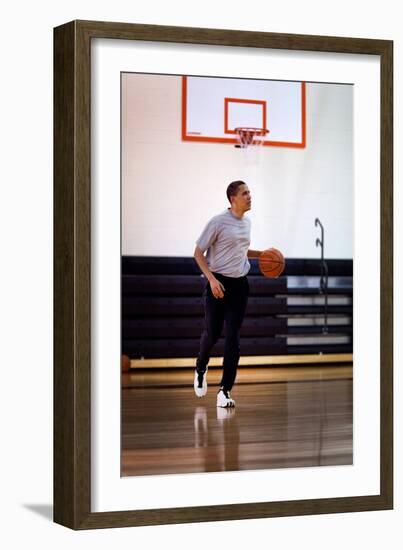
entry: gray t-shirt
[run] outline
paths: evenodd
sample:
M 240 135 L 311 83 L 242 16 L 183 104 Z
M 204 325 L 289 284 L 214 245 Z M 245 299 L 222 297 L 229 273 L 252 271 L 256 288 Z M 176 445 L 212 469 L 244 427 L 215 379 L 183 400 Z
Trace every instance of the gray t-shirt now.
M 247 258 L 247 253 L 250 243 L 250 235 L 251 223 L 249 219 L 244 216 L 240 219 L 235 216 L 229 208 L 220 214 L 213 217 L 207 224 L 196 243 L 203 253 L 207 250 L 206 260 L 210 270 L 229 277 L 240 277 L 244 276 L 249 272 L 250 264 Z

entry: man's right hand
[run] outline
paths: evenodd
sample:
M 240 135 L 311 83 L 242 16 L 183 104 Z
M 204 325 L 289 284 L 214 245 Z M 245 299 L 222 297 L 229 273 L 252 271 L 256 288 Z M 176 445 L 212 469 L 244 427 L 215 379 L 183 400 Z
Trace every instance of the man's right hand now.
M 215 298 L 222 299 L 224 296 L 225 289 L 222 283 L 215 278 L 213 278 L 209 281 L 212 293 Z

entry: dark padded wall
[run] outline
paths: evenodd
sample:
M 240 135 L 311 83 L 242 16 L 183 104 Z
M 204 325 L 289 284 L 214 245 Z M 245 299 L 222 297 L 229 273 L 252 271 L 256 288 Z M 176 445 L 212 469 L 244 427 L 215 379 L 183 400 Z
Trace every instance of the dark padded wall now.
M 241 355 L 278 355 L 324 353 L 353 353 L 352 322 L 353 269 L 352 260 L 327 260 L 329 272 L 328 299 L 328 330 L 324 334 L 324 297 L 320 290 L 321 261 L 312 259 L 287 259 L 286 271 L 277 279 L 267 279 L 260 274 L 256 260 L 252 260 L 249 276 L 250 294 L 247 310 L 241 333 Z M 197 357 L 200 334 L 203 326 L 203 311 L 201 295 L 206 282 L 193 258 L 175 257 L 122 257 L 122 352 L 132 358 Z M 211 355 L 223 355 L 223 339 L 219 339 Z

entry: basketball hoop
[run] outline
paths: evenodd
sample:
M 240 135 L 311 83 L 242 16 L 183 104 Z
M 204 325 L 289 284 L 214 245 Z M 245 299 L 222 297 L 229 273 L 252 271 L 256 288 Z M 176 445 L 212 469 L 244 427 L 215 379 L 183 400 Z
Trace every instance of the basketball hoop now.
M 263 128 L 247 127 L 236 127 L 235 130 L 237 137 L 238 142 L 234 147 L 246 148 L 249 146 L 263 146 L 265 136 L 269 133 L 269 130 Z

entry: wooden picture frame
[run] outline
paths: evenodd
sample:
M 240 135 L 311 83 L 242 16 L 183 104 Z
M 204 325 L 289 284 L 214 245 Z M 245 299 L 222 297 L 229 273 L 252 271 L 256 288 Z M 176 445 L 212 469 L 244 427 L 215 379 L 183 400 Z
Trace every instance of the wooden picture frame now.
M 393 295 L 393 190 L 393 42 L 381 40 L 297 35 L 210 29 L 83 21 L 73 21 L 54 29 L 54 345 L 54 521 L 73 529 L 102 528 L 302 515 L 391 509 L 393 505 Z M 91 341 L 91 263 L 90 124 L 91 42 L 95 38 L 199 44 L 222 46 L 363 54 L 380 56 L 381 74 L 380 107 L 381 149 L 380 153 L 381 235 L 381 367 L 381 447 L 380 495 L 289 501 L 140 510 L 115 511 L 96 513 L 91 512 L 91 380 L 90 373 Z

